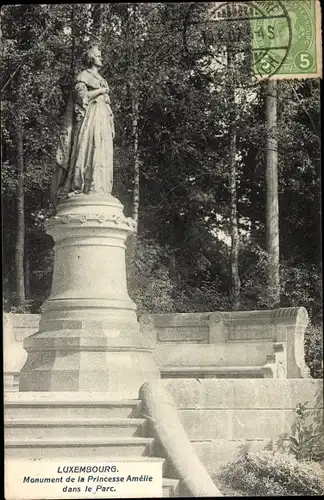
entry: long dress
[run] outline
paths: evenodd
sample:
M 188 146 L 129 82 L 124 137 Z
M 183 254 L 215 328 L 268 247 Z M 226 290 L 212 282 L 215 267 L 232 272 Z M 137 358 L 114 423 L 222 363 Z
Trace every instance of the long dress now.
M 62 170 L 56 192 L 59 198 L 64 198 L 70 193 L 96 194 L 102 196 L 111 194 L 113 182 L 113 144 L 114 130 L 113 115 L 110 105 L 109 93 L 100 95 L 90 101 L 88 92 L 103 87 L 108 88 L 107 81 L 98 74 L 94 74 L 89 70 L 84 70 L 76 78 L 74 88 L 66 111 L 65 122 L 60 135 L 56 158 L 58 165 Z

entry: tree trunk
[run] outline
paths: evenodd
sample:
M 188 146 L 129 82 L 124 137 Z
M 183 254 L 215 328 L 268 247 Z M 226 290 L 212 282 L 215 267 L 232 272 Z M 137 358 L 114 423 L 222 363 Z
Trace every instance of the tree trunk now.
M 231 266 L 232 288 L 232 310 L 238 310 L 240 306 L 240 288 L 239 265 L 239 235 L 238 231 L 237 208 L 236 172 L 236 132 L 234 126 L 230 134 L 230 193 L 231 199 L 230 203 L 231 209 Z
M 255 166 L 252 170 L 251 174 L 252 188 L 253 192 L 252 197 L 253 202 L 252 203 L 252 209 L 250 217 L 250 221 L 251 225 L 250 230 L 250 238 L 253 249 L 254 248 L 260 244 L 260 232 L 258 229 L 258 225 L 257 214 L 255 210 L 254 209 L 254 204 L 257 203 L 257 196 L 253 194 L 257 188 L 257 179 L 256 170 Z M 252 161 L 255 165 L 255 156 Z
M 16 191 L 17 199 L 17 221 L 16 238 L 15 253 L 16 275 L 16 284 L 17 306 L 22 306 L 25 302 L 24 264 L 25 223 L 24 216 L 24 167 L 23 144 L 23 127 L 22 120 L 19 114 L 19 108 L 18 111 L 18 116 L 15 117 L 15 139 L 17 151 L 17 187 Z
M 277 129 L 277 84 L 276 80 L 269 80 L 267 84 L 266 107 L 267 150 L 266 165 L 266 248 L 269 260 L 268 275 L 269 301 L 269 307 L 276 307 L 280 302 L 280 287 L 279 264 L 279 213 L 278 190 L 278 152 Z
M 133 150 L 133 157 L 134 179 L 133 194 L 132 213 L 132 217 L 135 223 L 135 234 L 137 234 L 138 230 L 139 199 L 140 191 L 140 166 L 138 144 L 138 131 L 139 109 L 139 105 L 138 101 L 137 96 L 134 96 L 132 100 L 132 113 L 133 117 L 132 124 Z
M 139 200 L 140 192 L 140 167 L 138 143 L 139 131 L 138 132 L 139 113 L 138 82 L 137 76 L 138 70 L 137 36 L 137 7 L 135 3 L 132 8 L 133 18 L 133 42 L 132 51 L 133 55 L 132 62 L 132 73 L 131 77 L 132 83 L 132 130 L 133 152 L 133 169 L 134 175 L 133 179 L 134 183 L 133 190 L 132 217 L 135 223 L 135 235 L 137 235 L 138 229 Z
M 241 286 L 239 274 L 239 237 L 238 228 L 237 205 L 237 180 L 236 157 L 236 115 L 235 92 L 234 70 L 232 70 L 232 54 L 228 51 L 229 82 L 229 103 L 230 107 L 229 116 L 230 121 L 229 130 L 229 155 L 230 177 L 230 216 L 231 238 L 231 252 L 230 256 L 231 266 L 231 283 L 232 309 L 237 311 L 240 307 L 240 288 Z
M 25 260 L 25 292 L 27 300 L 30 299 L 30 261 L 26 251 Z
M 132 210 L 131 214 L 135 224 L 134 231 L 128 239 L 128 268 L 129 284 L 131 288 L 136 286 L 134 281 L 135 277 L 135 268 L 137 241 L 139 204 L 140 186 L 139 182 L 140 178 L 140 167 L 138 143 L 139 134 L 138 131 L 139 114 L 138 81 L 137 77 L 138 65 L 137 42 L 137 7 L 134 3 L 128 10 L 128 21 L 125 28 L 125 38 L 127 50 L 127 55 L 129 55 L 129 65 L 130 73 L 127 84 L 130 94 L 132 114 L 131 113 L 132 125 L 131 130 L 133 170 L 133 189 Z
M 250 220 L 251 225 L 250 228 L 250 237 L 251 245 L 254 247 L 258 246 L 257 245 L 257 232 L 256 221 L 253 215 L 251 215 Z
M 101 4 L 94 4 L 92 7 L 92 33 L 93 43 L 95 43 L 99 45 L 100 46 L 102 42 L 102 38 L 103 24 L 102 20 L 103 14 L 103 5 Z
M 133 94 L 132 101 L 132 128 L 133 150 L 133 168 L 134 176 L 133 181 L 134 183 L 133 188 L 132 217 L 135 224 L 134 231 L 128 239 L 129 257 L 129 272 L 130 280 L 134 279 L 135 268 L 136 250 L 137 245 L 138 223 L 139 201 L 139 195 L 140 187 L 139 183 L 140 175 L 139 171 L 140 167 L 138 149 L 138 126 L 139 110 L 137 96 Z
M 76 31 L 75 26 L 76 22 L 75 17 L 75 6 L 76 5 L 72 4 L 71 9 L 71 34 L 72 38 L 71 53 L 71 74 L 72 78 L 74 77 L 75 63 L 76 42 Z

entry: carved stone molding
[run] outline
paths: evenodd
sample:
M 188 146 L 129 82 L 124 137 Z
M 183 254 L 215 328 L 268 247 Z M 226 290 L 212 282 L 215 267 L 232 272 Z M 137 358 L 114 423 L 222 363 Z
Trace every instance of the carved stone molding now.
M 224 343 L 226 340 L 226 332 L 224 326 L 224 315 L 220 312 L 214 312 L 212 313 L 211 313 L 208 319 L 209 327 L 209 342 L 210 344 L 219 343 Z
M 130 230 L 134 230 L 135 226 L 135 222 L 131 217 L 127 217 L 118 215 L 108 215 L 104 213 L 100 213 L 94 214 L 91 213 L 87 214 L 79 214 L 57 215 L 53 217 L 44 224 L 46 228 L 51 226 L 56 223 L 67 224 L 80 222 L 82 224 L 89 222 L 97 222 L 100 224 L 109 223 L 113 223 L 117 225 L 123 224 L 127 226 Z
M 139 321 L 140 325 L 141 325 L 143 330 L 150 331 L 154 329 L 154 324 L 153 317 L 149 314 L 145 313 L 140 316 Z
M 143 334 L 145 338 L 153 348 L 155 348 L 157 340 L 157 333 L 154 327 L 154 322 L 153 317 L 149 314 L 145 313 L 141 315 L 139 319 L 140 329 Z
M 287 378 L 310 378 L 310 371 L 305 362 L 304 343 L 304 335 L 309 319 L 307 310 L 303 307 L 292 307 L 290 308 L 280 308 L 273 311 L 273 320 L 277 327 L 285 326 L 287 333 L 286 339 L 287 347 Z
M 302 320 L 308 321 L 308 315 L 307 310 L 303 307 L 290 307 L 286 308 L 279 308 L 273 311 L 272 316 L 275 321 L 276 322 L 280 322 L 281 319 L 292 318 L 297 317 L 297 316 Z

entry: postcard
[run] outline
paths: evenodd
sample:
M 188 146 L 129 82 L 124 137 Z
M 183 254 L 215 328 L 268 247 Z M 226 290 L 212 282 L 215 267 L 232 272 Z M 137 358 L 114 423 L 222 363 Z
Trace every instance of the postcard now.
M 126 3 L 27 4 L 5 5 L 1 8 L 1 147 L 2 205 L 5 476 L 6 500 L 48 500 L 118 498 L 324 495 L 323 363 L 323 312 L 322 307 L 320 82 L 322 74 L 321 9 L 319 0 L 255 0 L 249 1 Z

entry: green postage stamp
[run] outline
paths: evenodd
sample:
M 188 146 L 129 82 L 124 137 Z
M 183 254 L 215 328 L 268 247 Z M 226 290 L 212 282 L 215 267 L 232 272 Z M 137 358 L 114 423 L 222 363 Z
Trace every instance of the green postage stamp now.
M 244 1 L 227 1 L 211 2 L 208 10 L 202 8 L 200 2 L 192 2 L 185 20 L 184 31 L 184 42 L 188 55 L 198 60 L 207 55 L 214 59 L 215 65 L 228 65 L 228 55 L 234 65 L 242 64 L 242 70 L 250 70 L 252 75 L 258 79 L 269 78 L 276 79 L 317 78 L 322 76 L 321 17 L 321 11 L 320 0 L 262 0 Z
M 284 0 L 280 1 L 260 0 L 250 3 L 248 14 L 251 24 L 254 75 L 262 78 L 270 76 L 279 79 L 322 77 L 321 19 L 321 10 L 319 0 Z

